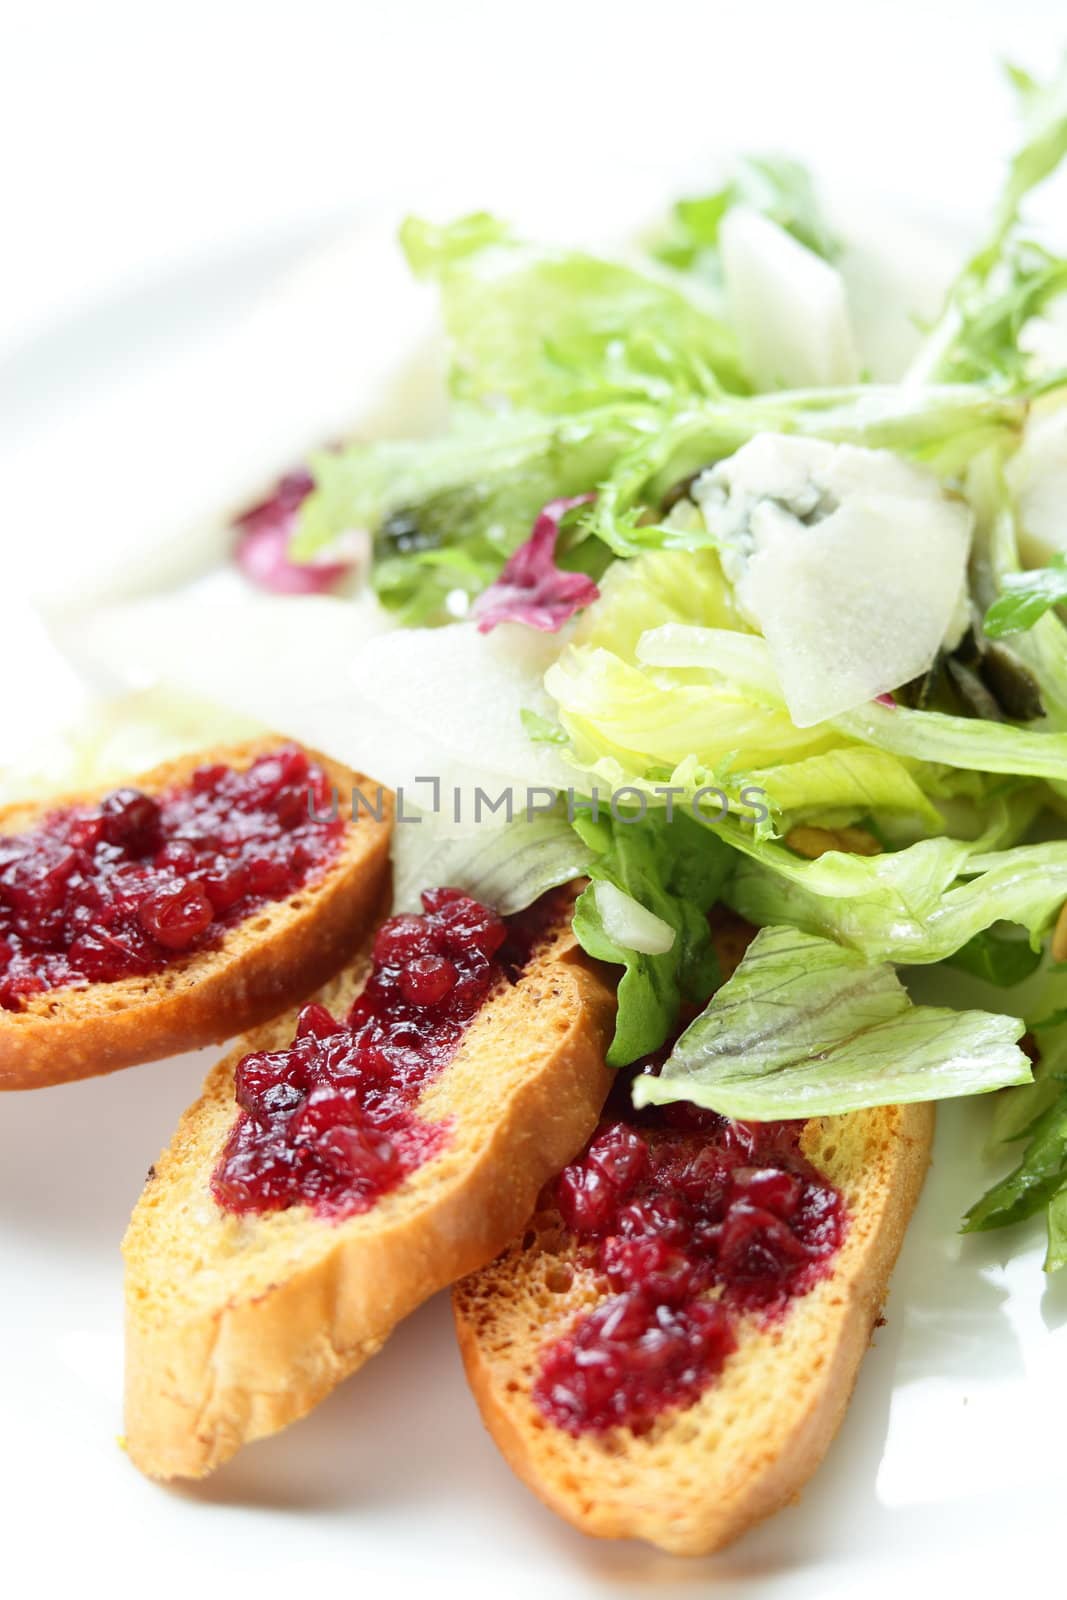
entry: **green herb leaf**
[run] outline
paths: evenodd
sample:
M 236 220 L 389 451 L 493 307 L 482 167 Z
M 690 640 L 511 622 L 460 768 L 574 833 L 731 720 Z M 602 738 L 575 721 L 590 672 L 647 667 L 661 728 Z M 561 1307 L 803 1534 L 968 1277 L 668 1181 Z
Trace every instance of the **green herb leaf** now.
M 1006 935 L 993 927 L 978 933 L 949 957 L 946 964 L 971 974 L 998 987 L 1012 987 L 1029 977 L 1040 964 L 1042 957 L 1041 947 L 1035 949 L 1029 941 L 1022 937 Z
M 1021 1161 L 1012 1173 L 995 1185 L 965 1215 L 963 1232 L 984 1231 L 1018 1222 L 1036 1213 L 1055 1193 L 1067 1175 L 1067 1090 L 1063 1092 L 1038 1119 Z
M 1028 631 L 1049 610 L 1067 600 L 1067 554 L 1056 554 L 1048 567 L 1008 575 L 1004 578 L 1001 593 L 986 612 L 983 627 L 988 637 L 996 639 L 1006 635 Z

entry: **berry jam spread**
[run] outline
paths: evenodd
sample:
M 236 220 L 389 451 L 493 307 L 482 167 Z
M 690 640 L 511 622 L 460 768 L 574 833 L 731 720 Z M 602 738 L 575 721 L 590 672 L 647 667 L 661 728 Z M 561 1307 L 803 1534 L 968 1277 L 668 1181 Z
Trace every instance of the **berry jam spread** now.
M 468 1024 L 500 981 L 514 978 L 525 954 L 521 928 L 514 930 L 491 910 L 452 888 L 439 888 L 423 894 L 424 915 L 398 915 L 382 924 L 373 945 L 371 975 L 343 1021 L 319 1004 L 308 1004 L 300 1013 L 293 1043 L 282 1050 L 247 1055 L 236 1068 L 236 1099 L 242 1110 L 212 1180 L 212 1195 L 225 1210 L 258 1214 L 308 1203 L 320 1217 L 339 1219 L 369 1210 L 442 1146 L 448 1128 L 422 1120 L 414 1109 L 423 1090 L 449 1063 Z
M 744 1312 L 772 1319 L 819 1281 L 844 1235 L 847 1220 L 841 1195 L 799 1152 L 802 1123 L 737 1124 L 685 1104 L 636 1113 L 619 1098 L 625 1120 L 604 1121 L 583 1155 L 563 1172 L 549 1194 L 584 1258 L 604 1280 L 612 1295 L 545 1351 L 533 1392 L 536 1405 L 554 1424 L 575 1435 L 625 1426 L 640 1433 L 665 1409 L 692 1405 L 717 1375 L 736 1344 L 735 1325 Z
M 286 746 L 261 756 L 242 772 L 218 764 L 197 769 L 185 784 L 153 797 L 132 788 L 119 789 L 99 803 L 56 811 L 30 832 L 0 837 L 0 1007 L 18 1011 L 28 997 L 63 985 L 107 982 L 157 972 L 179 956 L 208 947 L 225 930 L 267 902 L 285 898 L 325 868 L 338 849 L 345 826 L 340 817 L 326 818 L 333 799 L 327 774 L 296 747 Z

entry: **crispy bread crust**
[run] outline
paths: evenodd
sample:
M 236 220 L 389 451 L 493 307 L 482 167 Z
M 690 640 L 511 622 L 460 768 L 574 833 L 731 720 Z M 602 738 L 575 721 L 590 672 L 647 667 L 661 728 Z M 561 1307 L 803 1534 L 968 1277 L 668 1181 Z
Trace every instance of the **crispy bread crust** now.
M 175 960 L 160 973 L 85 987 L 56 989 L 33 997 L 22 1012 L 0 1011 L 0 1089 L 26 1089 L 88 1077 L 221 1041 L 276 1015 L 337 971 L 363 936 L 387 889 L 392 800 L 387 795 L 381 822 L 362 811 L 357 823 L 348 827 L 337 857 L 324 874 L 285 900 L 269 903 L 229 930 L 218 947 Z M 150 794 L 185 781 L 197 767 L 215 761 L 240 769 L 283 741 L 275 736 L 204 751 L 165 764 L 131 781 Z M 56 807 L 100 799 L 103 789 L 42 803 L 10 805 L 0 810 L 0 834 L 23 831 Z M 328 771 L 345 812 L 354 784 L 370 799 L 371 781 L 314 752 L 308 753 Z
M 203 1476 L 249 1441 L 274 1432 L 300 1417 L 380 1348 L 395 1325 L 431 1294 L 492 1259 L 526 1220 L 542 1184 L 580 1149 L 597 1122 L 611 1078 L 602 1061 L 614 1014 L 614 989 L 573 940 L 569 905 L 515 986 L 498 989 L 473 1020 L 452 1062 L 420 1098 L 419 1112 L 430 1120 L 450 1120 L 445 1147 L 366 1214 L 335 1223 L 319 1220 L 304 1206 L 262 1217 L 236 1218 L 214 1204 L 207 1184 L 234 1120 L 233 1077 L 237 1061 L 251 1048 L 277 1048 L 293 1037 L 291 1016 L 246 1037 L 209 1075 L 202 1098 L 187 1112 L 137 1205 L 124 1245 L 127 1268 L 126 1434 L 129 1454 L 140 1470 L 159 1478 Z M 348 1005 L 367 974 L 365 953 L 327 987 L 321 998 L 336 1010 Z
M 918 1105 L 859 1112 L 840 1118 L 812 1119 L 804 1134 L 804 1150 L 845 1193 L 851 1222 L 833 1272 L 768 1329 L 748 1320 L 720 1378 L 691 1409 L 664 1415 L 644 1437 L 618 1429 L 609 1439 L 573 1438 L 545 1421 L 532 1403 L 531 1388 L 541 1348 L 564 1332 L 603 1292 L 587 1268 L 574 1267 L 573 1250 L 555 1215 L 536 1217 L 524 1239 L 486 1270 L 457 1285 L 453 1297 L 458 1338 L 469 1382 L 487 1428 L 513 1469 L 544 1502 L 571 1524 L 594 1537 L 643 1539 L 673 1554 L 713 1553 L 795 1497 L 820 1463 L 843 1417 L 928 1165 L 934 1122 L 933 1106 Z

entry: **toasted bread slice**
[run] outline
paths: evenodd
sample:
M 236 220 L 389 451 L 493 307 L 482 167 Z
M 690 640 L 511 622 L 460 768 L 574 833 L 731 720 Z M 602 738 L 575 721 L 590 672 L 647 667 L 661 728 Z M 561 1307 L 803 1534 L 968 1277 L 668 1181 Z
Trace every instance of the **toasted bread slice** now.
M 574 1243 L 553 1211 L 536 1215 L 523 1238 L 493 1265 L 457 1285 L 453 1298 L 458 1337 L 467 1375 L 486 1426 L 516 1474 L 550 1507 L 580 1530 L 602 1538 L 640 1538 L 674 1554 L 712 1553 L 793 1498 L 816 1469 L 840 1424 L 927 1166 L 933 1127 L 932 1106 L 882 1108 L 808 1122 L 801 1150 L 844 1193 L 850 1224 L 830 1275 L 790 1305 L 782 1320 L 764 1326 L 749 1315 L 738 1328 L 738 1343 L 722 1372 L 691 1408 L 664 1413 L 644 1435 L 624 1429 L 573 1437 L 544 1418 L 530 1395 L 541 1352 L 605 1295 L 602 1282 L 575 1260 Z
M 363 937 L 387 890 L 392 798 L 385 795 L 380 820 L 364 811 L 347 828 L 338 853 L 325 872 L 285 899 L 267 903 L 227 930 L 217 946 L 173 959 L 161 972 L 104 983 L 56 988 L 30 997 L 21 1011 L 0 1010 L 0 1089 L 26 1089 L 100 1074 L 223 1040 L 272 1017 L 337 971 Z M 264 738 L 232 746 L 211 749 L 167 763 L 131 781 L 145 793 L 156 794 L 184 783 L 200 765 L 219 763 L 240 771 L 283 740 Z M 0 810 L 0 835 L 25 832 L 57 808 L 100 800 L 102 789 L 41 803 L 9 805 Z M 308 754 L 326 770 L 346 810 L 354 787 L 370 797 L 370 780 L 310 750 Z
M 252 1217 L 231 1215 L 215 1203 L 208 1185 L 235 1119 L 234 1072 L 250 1049 L 280 1048 L 293 1038 L 293 1016 L 249 1034 L 215 1069 L 148 1180 L 126 1235 L 127 1293 L 126 1435 L 130 1457 L 148 1475 L 198 1477 L 218 1466 L 243 1445 L 297 1420 L 380 1348 L 395 1325 L 432 1294 L 493 1258 L 525 1220 L 543 1183 L 578 1151 L 596 1124 L 611 1079 L 603 1060 L 614 1012 L 614 988 L 580 950 L 571 932 L 569 900 L 536 945 L 517 983 L 496 987 L 470 1023 L 453 1058 L 417 1101 L 420 1118 L 449 1123 L 444 1146 L 365 1213 L 339 1221 L 321 1220 L 306 1205 Z M 370 970 L 369 947 L 321 993 L 321 1001 L 338 1015 L 350 1005 Z

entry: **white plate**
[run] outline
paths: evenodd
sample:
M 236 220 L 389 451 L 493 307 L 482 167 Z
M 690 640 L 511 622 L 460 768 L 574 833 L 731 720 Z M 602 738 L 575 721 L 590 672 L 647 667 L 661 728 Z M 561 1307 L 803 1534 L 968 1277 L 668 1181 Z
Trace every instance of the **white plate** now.
M 401 1327 L 385 1352 L 293 1430 L 250 1448 L 202 1487 L 166 1490 L 141 1480 L 116 1443 L 121 1430 L 121 1234 L 147 1167 L 200 1082 L 210 1052 L 106 1079 L 4 1099 L 0 1108 L 0 1418 L 0 1571 L 24 1567 L 46 1591 L 75 1592 L 92 1570 L 114 1595 L 151 1592 L 318 1596 L 339 1583 L 363 1593 L 580 1597 L 707 1591 L 726 1596 L 828 1597 L 933 1592 L 941 1582 L 980 1596 L 1039 1575 L 1059 1525 L 1062 1416 L 1058 1375 L 1067 1354 L 1067 1280 L 1045 1285 L 1036 1227 L 1025 1250 L 1016 1237 L 960 1241 L 956 1222 L 987 1177 L 978 1154 L 986 1116 L 980 1104 L 943 1109 L 933 1168 L 895 1276 L 886 1326 L 878 1332 L 845 1424 L 804 1499 L 714 1561 L 678 1562 L 633 1545 L 588 1542 L 553 1518 L 512 1478 L 484 1433 L 462 1378 L 443 1296 Z M 168 514 L 173 524 L 203 512 L 210 492 L 222 503 L 305 446 L 349 392 L 335 382 L 311 407 L 261 411 L 262 432 L 245 416 L 232 452 L 219 447 L 193 490 L 186 481 L 187 453 L 156 449 L 168 466 Z M 119 337 L 143 362 L 136 379 L 111 387 L 96 423 L 85 407 L 76 420 L 85 462 L 121 414 L 128 427 L 148 400 L 164 408 L 197 391 L 195 371 L 138 345 L 139 333 L 109 317 L 98 331 L 105 350 Z M 159 319 L 184 324 L 185 344 L 206 344 L 232 285 L 220 268 L 158 307 Z M 56 706 L 73 705 L 74 688 L 34 629 L 21 642 L 50 668 Z M 72 431 L 62 418 L 30 440 L 41 455 Z M 238 361 L 232 398 L 256 395 Z

